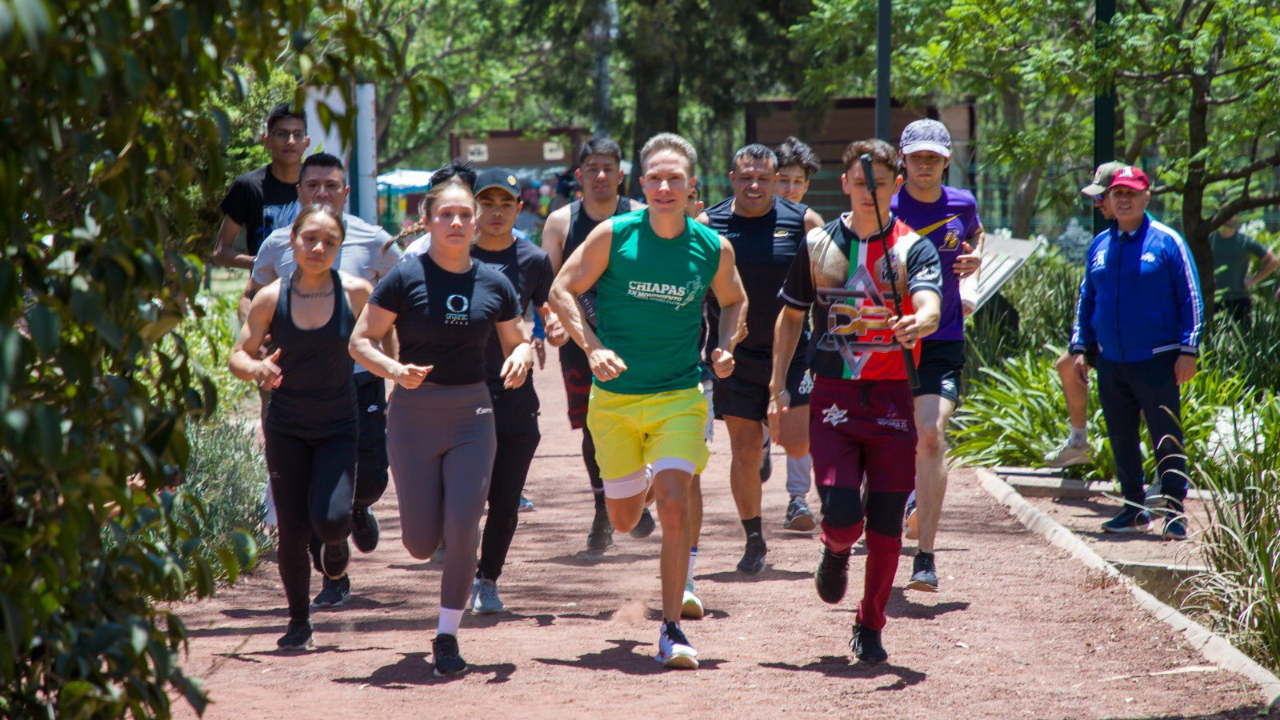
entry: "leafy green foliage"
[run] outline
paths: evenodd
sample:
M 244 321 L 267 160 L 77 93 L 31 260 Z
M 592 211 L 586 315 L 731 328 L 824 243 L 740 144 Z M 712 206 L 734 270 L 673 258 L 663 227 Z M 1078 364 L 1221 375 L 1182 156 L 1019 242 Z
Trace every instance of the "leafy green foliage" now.
M 187 316 L 204 317 L 204 309 L 192 303 L 204 268 L 182 247 L 208 247 L 200 215 L 208 197 L 218 195 L 227 168 L 228 114 L 216 106 L 220 87 L 246 87 L 240 67 L 262 79 L 283 63 L 292 77 L 295 103 L 306 85 L 335 85 L 346 93 L 359 56 L 366 72 L 382 70 L 382 57 L 364 34 L 353 9 L 341 2 L 182 0 L 155 4 L 105 0 L 35 0 L 1 6 L 0 29 L 0 117 L 0 214 L 7 222 L 0 252 L 0 571 L 0 704 L 6 717 L 50 716 L 74 718 L 170 717 L 170 692 L 181 694 L 202 712 L 205 694 L 176 663 L 186 635 L 181 622 L 154 602 L 210 594 L 219 575 L 232 577 L 256 555 L 252 537 L 238 533 L 216 548 L 202 537 L 204 507 L 195 496 L 162 488 L 191 462 L 187 427 L 195 417 L 212 415 L 217 399 L 213 384 L 192 358 L 186 337 L 172 332 Z M 327 21 L 305 31 L 304 19 L 314 13 Z

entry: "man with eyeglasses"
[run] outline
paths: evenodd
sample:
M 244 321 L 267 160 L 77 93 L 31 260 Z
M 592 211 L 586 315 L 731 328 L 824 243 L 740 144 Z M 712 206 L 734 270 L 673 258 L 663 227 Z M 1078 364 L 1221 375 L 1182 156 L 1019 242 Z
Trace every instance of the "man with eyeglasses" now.
M 267 118 L 263 142 L 271 155 L 271 162 L 267 165 L 242 175 L 235 180 L 220 206 L 224 214 L 213 259 L 215 264 L 252 270 L 257 251 L 267 236 L 276 229 L 289 226 L 299 210 L 297 190 L 303 155 L 309 145 L 305 113 L 291 110 L 288 104 L 281 103 L 272 108 Z M 233 244 L 242 227 L 246 235 L 247 253 L 238 252 Z

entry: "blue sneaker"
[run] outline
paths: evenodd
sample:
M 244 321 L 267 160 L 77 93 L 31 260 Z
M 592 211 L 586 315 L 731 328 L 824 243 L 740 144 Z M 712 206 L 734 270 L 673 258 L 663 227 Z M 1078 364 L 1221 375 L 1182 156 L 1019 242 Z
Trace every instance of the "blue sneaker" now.
M 1150 520 L 1145 510 L 1126 504 L 1116 516 L 1102 524 L 1102 530 L 1107 533 L 1130 533 L 1145 532 L 1149 524 Z
M 1166 520 L 1161 535 L 1162 539 L 1174 541 L 1183 541 L 1187 539 L 1187 531 L 1185 519 L 1179 515 Z

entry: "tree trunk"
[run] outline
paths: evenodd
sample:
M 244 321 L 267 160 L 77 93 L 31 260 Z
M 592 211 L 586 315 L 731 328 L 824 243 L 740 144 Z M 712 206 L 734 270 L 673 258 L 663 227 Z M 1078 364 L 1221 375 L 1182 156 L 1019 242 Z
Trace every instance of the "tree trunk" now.
M 1204 196 L 1206 189 L 1205 164 L 1202 153 L 1209 146 L 1208 129 L 1208 106 L 1209 80 L 1204 76 L 1194 75 L 1190 82 L 1192 91 L 1192 100 L 1188 113 L 1188 143 L 1187 156 L 1193 159 L 1189 162 L 1183 197 L 1182 221 L 1184 237 L 1190 248 L 1197 266 L 1204 306 L 1206 331 L 1214 312 L 1214 271 L 1212 247 L 1208 239 L 1209 227 L 1203 218 Z
M 1014 238 L 1028 238 L 1031 233 L 1031 225 L 1035 212 L 1040 181 L 1043 173 L 1043 166 L 1038 166 L 1022 174 L 1015 186 L 1013 196 L 1013 211 L 1011 231 Z
M 680 89 L 677 42 L 679 24 L 674 22 L 671 4 L 668 0 L 646 0 L 638 3 L 633 15 L 632 77 L 635 89 L 635 115 L 633 131 L 633 166 L 630 178 L 630 195 L 640 196 L 640 178 L 641 174 L 640 151 L 647 140 L 660 132 L 678 132 L 679 125 Z

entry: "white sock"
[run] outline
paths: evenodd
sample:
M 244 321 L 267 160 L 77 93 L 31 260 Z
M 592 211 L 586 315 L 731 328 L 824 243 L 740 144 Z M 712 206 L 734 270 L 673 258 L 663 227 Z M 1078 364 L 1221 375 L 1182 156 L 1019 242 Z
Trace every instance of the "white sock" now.
M 687 575 L 687 584 L 692 584 L 694 580 L 694 570 L 698 552 L 697 547 L 695 546 L 691 548 L 689 559 Z
M 1070 428 L 1070 433 L 1068 439 L 1068 444 L 1075 446 L 1082 446 L 1087 444 L 1087 429 L 1082 427 L 1078 428 L 1074 426 Z
M 443 607 L 439 607 L 439 617 L 437 634 L 445 634 L 457 636 L 464 610 L 460 609 L 450 609 Z

